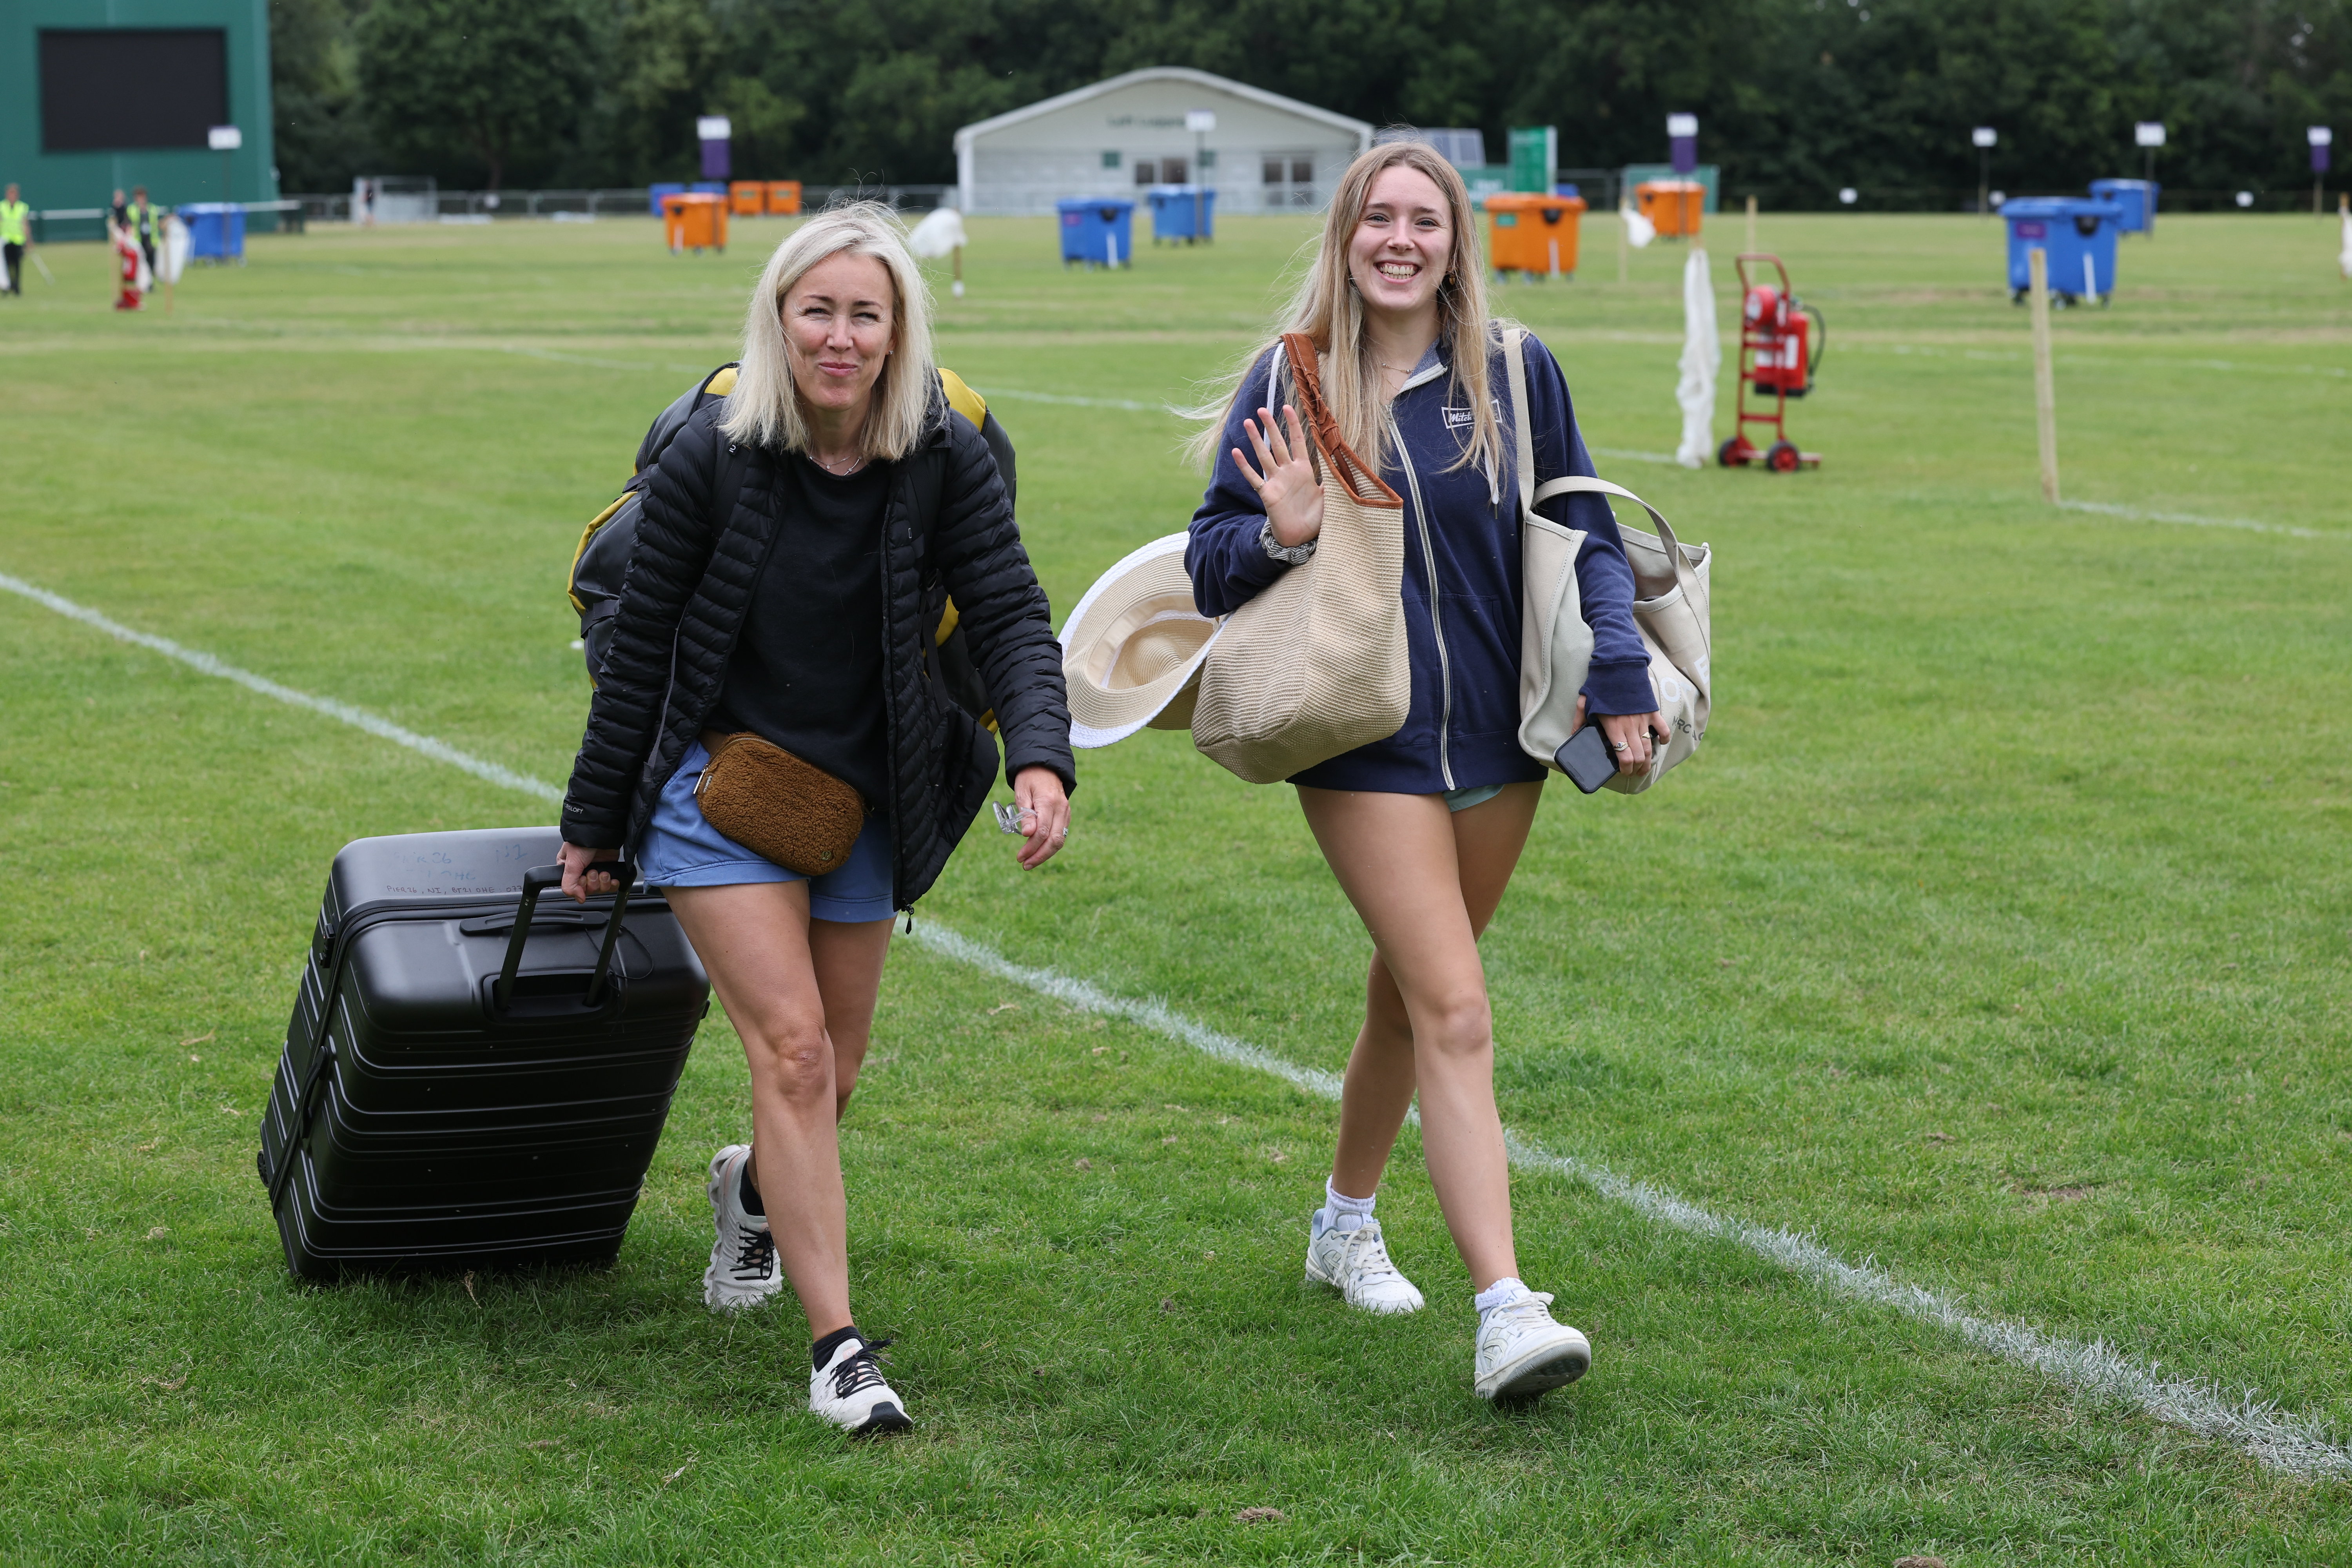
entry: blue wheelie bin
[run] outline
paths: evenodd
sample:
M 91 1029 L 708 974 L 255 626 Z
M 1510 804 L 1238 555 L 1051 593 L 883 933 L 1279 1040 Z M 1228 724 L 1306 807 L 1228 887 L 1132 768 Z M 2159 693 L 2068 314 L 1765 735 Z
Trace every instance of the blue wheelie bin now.
M 2037 247 L 2047 251 L 2048 288 L 2064 303 L 2107 302 L 2115 287 L 2118 227 L 2123 209 L 2115 202 L 2066 197 L 2012 198 L 2000 210 L 2008 229 L 2008 279 L 2014 300 L 2022 300 L 2031 288 L 2029 253 Z
M 668 195 L 687 194 L 688 186 L 682 183 L 656 183 L 649 186 L 650 215 L 657 218 L 663 216 L 663 199 Z
M 2093 199 L 2114 201 L 2121 208 L 2122 216 L 2118 226 L 2120 233 L 2145 233 L 2151 230 L 2160 190 L 2160 183 L 2146 180 L 2116 178 L 2092 181 L 2089 187 Z
M 232 203 L 184 204 L 176 211 L 190 230 L 191 258 L 216 264 L 244 260 L 246 216 L 242 206 Z
M 1134 202 L 1116 197 L 1081 197 L 1057 202 L 1061 239 L 1061 257 L 1066 266 L 1076 262 L 1097 267 L 1131 267 L 1133 250 L 1131 234 Z
M 1151 187 L 1147 196 L 1152 216 L 1154 243 L 1204 242 L 1213 239 L 1215 190 L 1189 184 Z

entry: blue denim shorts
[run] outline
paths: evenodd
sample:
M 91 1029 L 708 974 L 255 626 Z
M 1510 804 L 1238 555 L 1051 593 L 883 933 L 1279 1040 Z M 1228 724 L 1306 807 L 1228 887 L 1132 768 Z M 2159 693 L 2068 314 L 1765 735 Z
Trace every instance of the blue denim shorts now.
M 1498 796 L 1505 786 L 1500 784 L 1487 784 L 1442 792 L 1449 811 L 1458 813 L 1484 804 Z
M 812 917 L 844 923 L 888 920 L 893 914 L 893 846 L 886 816 L 871 815 L 842 867 L 812 879 L 779 866 L 719 833 L 703 816 L 693 793 L 709 754 L 698 741 L 692 745 L 663 791 L 635 848 L 635 859 L 646 885 L 656 888 L 698 887 L 809 880 Z

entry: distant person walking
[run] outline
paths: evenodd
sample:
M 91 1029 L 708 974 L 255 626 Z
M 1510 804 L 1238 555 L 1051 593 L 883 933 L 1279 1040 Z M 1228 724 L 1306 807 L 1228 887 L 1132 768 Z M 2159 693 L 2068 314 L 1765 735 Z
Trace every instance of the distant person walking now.
M 1373 941 L 1365 1014 L 1345 1075 L 1335 1161 L 1306 1248 L 1306 1274 L 1370 1312 L 1416 1311 L 1424 1299 L 1391 1259 L 1374 1210 L 1378 1184 L 1416 1092 L 1430 1179 L 1475 1292 L 1475 1393 L 1486 1399 L 1528 1396 L 1574 1380 L 1590 1365 L 1590 1343 L 1521 1280 L 1515 1250 L 1507 1152 L 1493 1088 L 1495 1030 L 1476 941 L 1495 913 L 1529 833 L 1546 774 L 1519 747 L 1520 516 L 1506 350 L 1487 313 L 1474 211 L 1460 174 L 1427 145 L 1395 142 L 1362 153 L 1337 184 L 1318 252 L 1293 303 L 1286 330 L 1312 340 L 1339 436 L 1404 500 L 1403 604 L 1412 680 L 1409 715 L 1395 734 L 1312 766 L 1292 778 L 1309 828 Z M 1286 377 L 1276 343 L 1244 370 L 1221 423 L 1195 448 L 1215 461 L 1212 483 L 1192 523 L 1186 563 L 1202 613 L 1230 614 L 1314 552 L 1324 503 L 1308 437 L 1278 386 Z M 1576 716 L 1595 715 L 1623 772 L 1645 771 L 1660 720 L 1632 608 L 1634 582 L 1611 511 L 1597 496 L 1547 500 L 1543 514 L 1587 533 L 1575 570 L 1594 650 Z M 1531 335 L 1524 351 L 1536 480 L 1593 473 L 1558 363 Z M 1290 959 L 1276 946 L 1255 960 L 1279 973 Z
M 0 262 L 5 262 L 5 291 L 13 296 L 22 296 L 22 269 L 26 250 L 29 241 L 29 207 L 20 199 L 19 186 L 10 182 L 0 197 Z
M 718 1311 L 756 1306 L 792 1283 L 812 1333 L 811 1410 L 853 1431 L 900 1429 L 912 1423 L 850 1312 L 845 1195 L 836 1131 L 867 1046 L 893 915 L 928 890 L 984 802 L 999 759 L 989 733 L 949 698 L 935 654 L 937 624 L 951 598 L 992 707 L 1027 840 L 1019 863 L 1034 869 L 1063 845 L 1074 774 L 1060 651 L 994 460 L 980 431 L 946 404 L 934 363 L 927 289 L 894 214 L 865 203 L 814 217 L 776 249 L 753 289 L 735 389 L 689 420 L 666 448 L 643 493 L 641 523 L 562 815 L 564 890 L 578 899 L 612 889 L 612 878 L 588 868 L 626 847 L 647 884 L 661 889 L 705 966 L 748 1055 L 753 1141 L 719 1149 L 709 1170 L 717 1237 L 704 1280 L 705 1302 Z M 721 831 L 714 818 L 763 842 L 803 824 L 848 789 L 868 810 L 836 868 L 805 876 Z
M 375 226 L 375 214 L 378 186 L 378 182 L 373 179 L 365 179 L 361 182 L 362 222 L 363 227 L 372 227 Z
M 119 289 L 114 306 L 115 310 L 135 311 L 143 308 L 143 295 L 139 283 L 142 258 L 134 234 L 129 223 L 125 221 L 110 225 L 110 237 L 118 265 Z
M 116 187 L 112 193 L 108 219 L 110 237 L 114 230 L 127 226 L 129 220 L 129 208 L 123 190 Z

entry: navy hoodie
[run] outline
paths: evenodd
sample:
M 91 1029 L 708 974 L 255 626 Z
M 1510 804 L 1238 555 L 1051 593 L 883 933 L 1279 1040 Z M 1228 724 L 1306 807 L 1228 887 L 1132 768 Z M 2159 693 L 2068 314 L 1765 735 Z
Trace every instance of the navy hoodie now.
M 1384 479 L 1405 500 L 1402 594 L 1412 677 L 1411 710 L 1398 732 L 1304 770 L 1289 782 L 1321 788 L 1416 794 L 1541 779 L 1547 772 L 1517 745 L 1522 569 L 1517 461 L 1507 458 L 1499 471 L 1457 464 L 1470 418 L 1441 345 L 1431 349 L 1395 397 Z M 1241 422 L 1271 401 L 1268 384 L 1277 350 L 1269 350 L 1253 367 L 1228 416 L 1210 488 L 1191 523 L 1186 562 L 1199 609 L 1207 616 L 1229 615 L 1290 568 L 1266 554 L 1259 540 L 1265 510 L 1231 453 L 1252 450 Z M 1552 497 L 1537 509 L 1545 516 L 1587 534 L 1576 563 L 1582 613 L 1595 638 L 1584 692 L 1592 714 L 1640 714 L 1656 710 L 1645 649 L 1633 620 L 1633 579 L 1612 512 L 1599 495 Z M 1576 425 L 1562 371 L 1531 333 L 1524 340 L 1536 480 L 1596 473 Z M 1491 347 L 1489 379 L 1507 449 L 1515 437 L 1507 368 L 1499 341 Z

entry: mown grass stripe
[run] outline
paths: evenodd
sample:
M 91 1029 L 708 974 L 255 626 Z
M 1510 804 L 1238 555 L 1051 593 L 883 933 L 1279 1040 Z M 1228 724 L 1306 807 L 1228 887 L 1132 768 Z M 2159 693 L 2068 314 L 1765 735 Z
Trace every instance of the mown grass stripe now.
M 984 398 L 1137 412 L 1152 412 L 1181 416 L 1181 411 L 1169 405 L 1135 400 L 1054 394 L 996 386 L 974 389 Z
M 552 803 L 562 803 L 562 790 L 469 753 L 347 703 L 302 692 L 164 637 L 135 630 L 100 613 L 7 574 L 0 573 L 0 587 L 127 643 L 150 649 L 210 676 L 226 679 L 279 701 L 317 712 L 457 768 L 488 783 Z
M 2271 1469 L 2311 1477 L 2352 1477 L 2352 1452 L 2336 1445 L 2316 1425 L 2250 1394 L 2233 1399 L 2209 1381 L 2165 1377 L 2156 1366 L 2129 1359 L 2101 1340 L 2086 1343 L 2049 1335 L 2032 1327 L 1974 1315 L 1948 1295 L 1904 1282 L 1870 1265 L 1847 1262 L 1809 1237 L 1717 1214 L 1649 1184 L 1629 1179 L 1592 1162 L 1548 1151 L 1506 1128 L 1505 1138 L 1514 1166 L 1570 1178 L 1654 1222 L 1695 1235 L 1731 1243 L 1842 1296 L 1885 1307 L 1953 1334 L 1979 1349 L 2028 1367 L 2084 1395 L 2133 1405 L 2156 1420 L 2240 1447 Z M 1323 1099 L 1338 1100 L 1341 1081 L 1332 1075 L 1297 1066 L 1182 1016 L 1158 1000 L 1121 997 L 1052 970 L 1026 967 L 937 924 L 917 926 L 915 939 L 940 953 L 1086 1011 L 1138 1024 L 1220 1060 L 1268 1072 Z
M 1729 1242 L 1844 1297 L 1886 1307 L 1957 1336 L 1972 1346 L 2032 1369 L 2084 1396 L 2130 1405 L 2158 1421 L 2239 1447 L 2268 1468 L 2306 1477 L 2352 1477 L 2352 1455 L 2311 1421 L 2250 1393 L 2232 1398 L 2208 1380 L 2165 1377 L 2157 1366 L 2126 1357 L 2101 1340 L 2085 1343 L 2043 1333 L 2031 1326 L 1976 1316 L 1948 1295 L 1900 1281 L 1874 1266 L 1849 1263 L 1808 1237 L 1716 1214 L 1669 1192 L 1575 1156 L 1554 1153 L 1505 1129 L 1511 1161 L 1517 1167 L 1568 1177 L 1657 1223 L 1700 1237 Z M 1318 1098 L 1336 1101 L 1342 1088 L 1339 1077 L 1295 1064 L 1187 1017 L 1156 999 L 1127 998 L 1052 970 L 1024 966 L 937 923 L 924 922 L 915 939 L 934 952 L 1087 1012 L 1134 1023 L 1218 1060 L 1275 1076 Z M 299 691 L 161 637 L 129 628 L 101 614 L 4 573 L 0 587 L 115 637 L 268 697 L 329 717 L 542 802 L 560 802 L 562 791 L 342 702 Z
M 2252 531 L 2310 539 L 2352 539 L 2352 534 L 2342 531 L 2326 531 L 2236 518 L 2220 518 L 2193 514 L 2138 509 L 2108 503 L 2061 500 L 2057 504 L 2061 510 L 2140 521 Z

